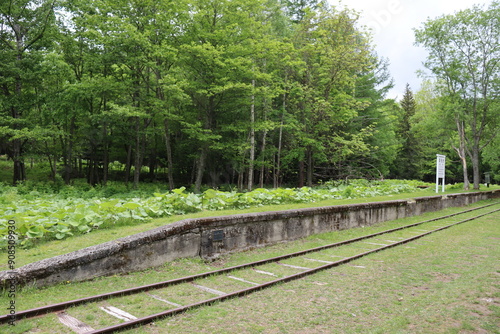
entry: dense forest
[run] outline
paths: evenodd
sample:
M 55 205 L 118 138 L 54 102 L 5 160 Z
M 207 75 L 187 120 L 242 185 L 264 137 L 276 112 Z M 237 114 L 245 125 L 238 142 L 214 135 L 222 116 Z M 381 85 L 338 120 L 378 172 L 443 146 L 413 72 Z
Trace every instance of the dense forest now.
M 387 59 L 382 59 L 375 53 L 369 30 L 359 24 L 358 13 L 346 7 L 337 7 L 315 0 L 5 0 L 0 5 L 0 155 L 12 162 L 13 184 L 26 180 L 27 161 L 50 165 L 48 178 L 70 184 L 74 178 L 86 178 L 90 185 L 105 184 L 110 180 L 123 180 L 137 188 L 142 181 L 166 182 L 171 189 L 185 185 L 198 192 L 203 184 L 214 188 L 227 183 L 249 191 L 255 186 L 311 185 L 330 179 L 365 178 L 391 178 L 433 180 L 436 153 L 448 155 L 447 180 L 464 182 L 472 169 L 475 189 L 485 171 L 500 172 L 498 127 L 499 109 L 499 5 L 496 1 L 487 9 L 475 7 L 467 12 L 485 16 L 485 20 L 460 21 L 460 15 L 431 20 L 416 32 L 417 42 L 431 50 L 428 65 L 435 75 L 415 94 L 408 85 L 401 101 L 386 99 L 386 93 L 392 86 Z M 479 59 L 478 50 L 469 50 L 477 59 L 459 57 L 460 53 L 440 48 L 438 41 L 446 30 L 473 39 L 475 25 L 486 41 L 480 48 L 488 57 Z M 459 33 L 460 25 L 471 34 Z M 476 60 L 485 67 L 473 67 Z

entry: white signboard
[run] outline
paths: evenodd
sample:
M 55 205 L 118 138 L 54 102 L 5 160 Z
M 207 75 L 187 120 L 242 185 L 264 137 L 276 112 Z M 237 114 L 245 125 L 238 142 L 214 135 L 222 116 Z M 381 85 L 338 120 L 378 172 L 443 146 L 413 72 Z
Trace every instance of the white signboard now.
M 446 191 L 445 190 L 445 164 L 446 156 L 437 154 L 436 176 L 436 194 L 439 190 L 439 179 L 442 179 L 442 192 Z

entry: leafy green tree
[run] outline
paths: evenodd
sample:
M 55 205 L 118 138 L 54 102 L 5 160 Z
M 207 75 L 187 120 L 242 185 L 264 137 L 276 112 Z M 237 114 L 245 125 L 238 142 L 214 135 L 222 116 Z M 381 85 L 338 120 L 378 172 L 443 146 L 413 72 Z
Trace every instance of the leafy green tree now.
M 13 162 L 13 180 L 14 184 L 26 179 L 24 159 L 25 144 L 37 138 L 37 134 L 32 131 L 35 126 L 26 121 L 28 114 L 34 109 L 33 102 L 36 96 L 35 88 L 39 83 L 40 76 L 37 72 L 45 50 L 51 47 L 50 33 L 55 22 L 55 16 L 54 12 L 55 0 L 9 0 L 0 2 L 0 74 L 1 99 L 0 101 L 2 133 L 3 140 L 9 141 L 8 148 L 9 155 Z
M 31 150 L 30 154 L 42 154 L 47 158 L 51 171 L 51 179 L 56 181 L 58 174 L 58 163 L 62 155 L 64 163 L 64 168 L 63 175 L 66 179 L 66 183 L 69 183 L 71 174 L 70 170 L 72 163 L 71 155 L 74 146 L 82 143 L 75 143 L 76 134 L 74 133 L 70 136 L 71 131 L 75 132 L 75 109 L 70 98 L 72 94 L 70 87 L 75 79 L 71 68 L 65 61 L 62 53 L 56 47 L 52 52 L 45 54 L 39 75 L 41 79 L 35 90 L 37 95 L 36 104 L 36 110 L 27 116 L 27 120 L 31 123 L 36 125 L 35 129 L 38 129 L 38 137 L 36 141 L 30 143 Z
M 388 61 L 385 59 L 379 59 L 374 53 L 372 57 L 377 60 L 376 67 L 368 69 L 364 72 L 358 75 L 355 88 L 354 96 L 357 101 L 362 103 L 361 107 L 356 118 L 349 123 L 349 132 L 355 133 L 362 132 L 366 133 L 365 140 L 368 150 L 359 151 L 349 158 L 350 173 L 359 177 L 376 178 L 383 178 L 389 176 L 394 164 L 396 157 L 394 153 L 399 149 L 400 144 L 396 135 L 397 130 L 396 126 L 397 122 L 397 118 L 400 113 L 400 108 L 394 100 L 384 98 L 389 89 L 393 87 L 393 83 L 388 70 Z
M 321 164 L 332 164 L 344 162 L 354 155 L 369 149 L 365 139 L 371 135 L 371 126 L 350 133 L 349 124 L 358 117 L 367 104 L 355 98 L 355 89 L 358 76 L 373 70 L 376 62 L 365 34 L 356 28 L 353 13 L 346 9 L 339 11 L 332 7 L 323 7 L 322 9 L 305 17 L 297 26 L 294 43 L 303 63 L 294 74 L 294 79 L 298 84 L 289 98 L 289 109 L 293 109 L 294 121 L 294 140 L 293 149 L 289 151 L 290 156 L 297 160 L 299 165 L 299 186 L 306 184 L 312 185 L 315 166 Z
M 320 1 L 316 0 L 283 0 L 282 2 L 286 13 L 295 23 L 299 23 L 304 19 L 308 12 L 312 12 L 316 10 L 319 6 Z
M 134 188 L 138 187 L 142 167 L 146 159 L 149 159 L 150 174 L 154 175 L 156 154 L 146 155 L 148 151 L 156 151 L 158 131 L 164 135 L 168 168 L 168 179 L 171 189 L 174 185 L 170 122 L 175 118 L 173 105 L 184 98 L 176 79 L 177 41 L 182 35 L 187 3 L 180 1 L 144 1 L 123 0 L 115 1 L 68 2 L 67 7 L 73 16 L 73 21 L 67 29 L 67 60 L 79 75 L 77 90 L 85 93 L 88 98 L 81 105 L 87 112 L 90 127 L 87 132 L 87 157 L 89 161 L 89 182 L 93 184 L 101 179 L 98 173 L 100 162 L 104 167 L 104 183 L 107 177 L 107 168 L 114 141 L 124 145 L 126 156 L 125 180 L 128 182 L 133 164 L 133 176 Z M 116 140 L 119 134 L 122 139 Z
M 480 159 L 482 150 L 490 144 L 498 132 L 499 116 L 497 111 L 498 97 L 500 85 L 500 2 L 494 1 L 486 8 L 477 5 L 452 15 L 447 15 L 425 22 L 422 28 L 415 30 L 417 44 L 425 47 L 430 52 L 425 65 L 443 83 L 446 99 L 449 104 L 448 113 L 456 127 L 460 144 L 458 148 L 460 157 L 465 163 L 465 153 L 469 156 L 472 162 L 474 189 L 478 189 L 481 178 L 480 169 L 481 164 Z
M 209 160 L 209 168 L 223 169 L 217 157 L 230 152 L 239 156 L 249 148 L 246 139 L 249 128 L 250 117 L 241 115 L 248 115 L 255 91 L 253 82 L 261 76 L 260 69 L 255 62 L 262 57 L 257 52 L 266 52 L 262 44 L 268 41 L 263 37 L 266 26 L 262 24 L 266 2 L 261 0 L 237 1 L 196 1 L 191 4 L 192 18 L 186 29 L 186 42 L 181 47 L 181 59 L 187 83 L 186 91 L 192 98 L 192 108 L 187 116 L 184 130 L 197 145 L 198 153 L 196 167 L 195 190 L 199 192 Z M 231 132 L 233 136 L 224 137 L 228 140 L 223 141 L 224 135 Z M 231 160 L 238 160 L 235 155 Z M 234 139 L 238 139 L 239 143 L 235 143 Z

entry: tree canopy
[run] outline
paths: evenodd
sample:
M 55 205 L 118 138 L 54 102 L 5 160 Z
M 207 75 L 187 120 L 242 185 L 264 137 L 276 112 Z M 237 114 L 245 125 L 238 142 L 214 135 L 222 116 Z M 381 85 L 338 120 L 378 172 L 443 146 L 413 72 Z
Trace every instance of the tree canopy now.
M 109 179 L 122 180 L 136 187 L 144 180 L 167 182 L 170 188 L 186 185 L 199 192 L 203 184 L 215 187 L 234 183 L 241 189 L 267 185 L 309 185 L 330 179 L 400 177 L 405 178 L 423 177 L 421 160 L 429 152 L 419 148 L 421 128 L 414 124 L 421 110 L 409 87 L 402 102 L 386 99 L 385 94 L 392 85 L 386 59 L 381 59 L 374 51 L 369 32 L 359 24 L 357 13 L 347 8 L 331 6 L 324 1 L 240 0 L 9 0 L 0 3 L 0 152 L 13 162 L 13 183 L 26 180 L 25 159 L 44 159 L 50 167 L 50 179 L 63 179 L 68 185 L 74 178 L 86 178 L 90 185 L 106 184 Z M 427 22 L 422 30 L 417 32 L 417 40 L 432 51 L 428 65 L 444 82 L 448 117 L 463 125 L 464 152 L 469 153 L 474 165 L 479 153 L 493 138 L 497 124 L 498 104 L 493 97 L 498 91 L 498 14 L 498 3 L 494 2 L 490 9 L 484 11 L 477 7 L 463 14 Z M 409 154 L 418 161 L 402 159 Z M 478 46 L 466 48 L 472 40 Z M 495 153 L 487 151 L 489 162 Z

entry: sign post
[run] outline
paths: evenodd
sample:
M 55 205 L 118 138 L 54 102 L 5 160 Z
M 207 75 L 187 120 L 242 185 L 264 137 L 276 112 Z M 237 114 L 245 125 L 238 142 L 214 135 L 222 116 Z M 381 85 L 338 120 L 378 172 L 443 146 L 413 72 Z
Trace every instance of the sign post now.
M 490 185 L 491 179 L 490 172 L 483 173 L 485 174 L 485 182 L 488 188 Z
M 439 191 L 439 180 L 441 177 L 442 181 L 442 192 L 446 191 L 445 190 L 445 164 L 446 156 L 437 154 L 436 178 L 436 193 L 440 192 Z

